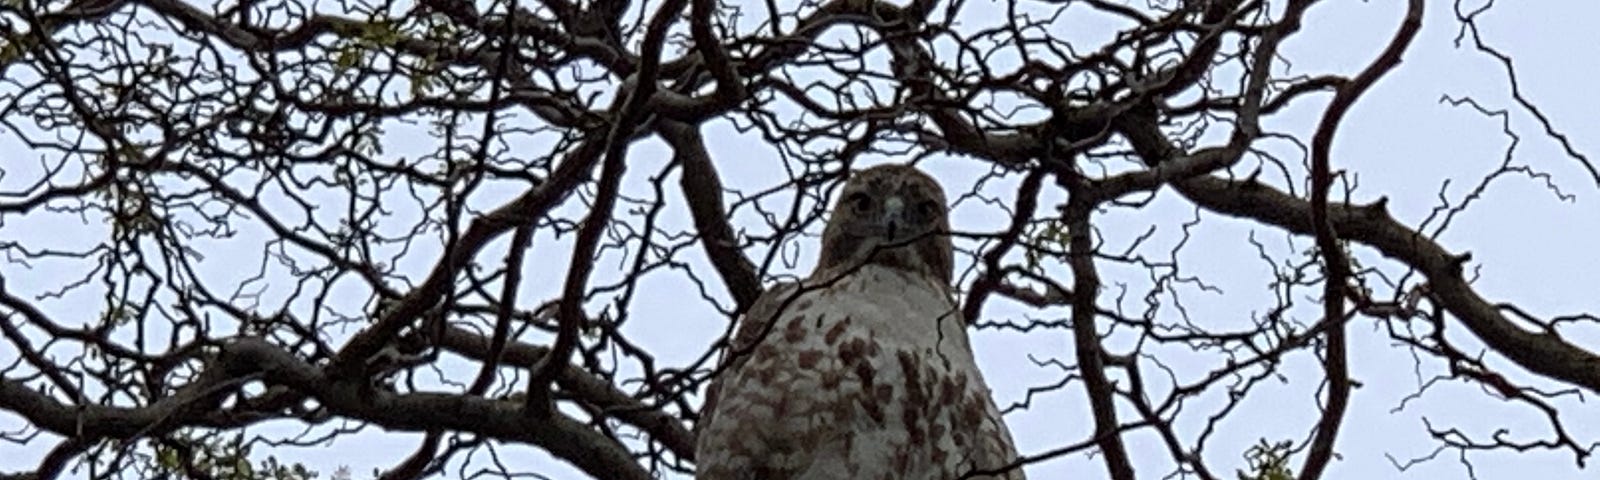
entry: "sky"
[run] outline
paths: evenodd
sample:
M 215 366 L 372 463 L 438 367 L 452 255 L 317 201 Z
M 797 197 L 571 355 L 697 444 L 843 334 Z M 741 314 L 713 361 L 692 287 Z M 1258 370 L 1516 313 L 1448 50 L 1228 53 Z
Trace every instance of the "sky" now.
M 1515 175 L 1500 176 L 1438 239 L 1447 249 L 1472 252 L 1479 294 L 1546 316 L 1600 311 L 1600 254 L 1587 247 L 1600 231 L 1599 186 L 1529 114 L 1516 110 L 1503 66 L 1460 42 L 1450 2 L 1430 2 L 1423 30 L 1399 69 L 1387 76 L 1350 112 L 1334 145 L 1333 163 L 1359 176 L 1358 203 L 1386 196 L 1396 219 L 1415 226 L 1443 199 L 1458 204 L 1481 178 L 1504 163 L 1513 141 L 1502 132 L 1504 121 L 1521 136 L 1508 160 L 1549 174 L 1570 200 L 1553 195 L 1541 180 Z M 1443 371 L 1437 361 L 1421 361 L 1392 343 L 1371 319 L 1351 323 L 1351 375 L 1364 385 L 1354 392 L 1329 478 L 1465 478 L 1470 470 L 1451 451 L 1401 472 L 1395 463 L 1429 455 L 1438 444 L 1428 437 L 1424 421 L 1485 437 L 1502 427 L 1521 439 L 1549 436 L 1537 412 L 1495 399 L 1475 386 L 1447 381 L 1410 400 L 1422 381 Z M 1109 211 L 1100 220 L 1108 245 L 1122 245 L 1153 226 L 1157 236 L 1143 251 L 1158 256 L 1180 241 L 1187 223 L 1199 218 L 1178 258 L 1185 272 L 1201 275 L 1224 292 L 1181 291 L 1187 315 L 1207 325 L 1238 325 L 1272 305 L 1269 270 L 1248 241 L 1254 237 L 1281 258 L 1312 246 L 1308 238 L 1289 239 L 1270 228 L 1198 212 L 1170 191 L 1162 191 L 1146 209 Z M 1514 57 L 1521 94 L 1537 105 L 1580 152 L 1596 151 L 1600 140 L 1589 126 L 1600 124 L 1600 98 L 1584 88 L 1600 74 L 1600 32 L 1589 23 L 1600 8 L 1577 1 L 1502 5 L 1483 17 L 1483 40 Z M 1400 1 L 1327 1 L 1312 9 L 1304 31 L 1283 46 L 1294 73 L 1351 75 L 1380 50 L 1397 26 L 1404 6 Z M 1242 452 L 1259 440 L 1302 439 L 1315 416 L 1316 364 L 1303 354 L 1285 363 L 1283 380 L 1263 383 L 1225 423 L 1205 450 L 1212 469 L 1224 475 L 1244 466 Z M 683 365 L 697 358 L 725 327 L 727 319 L 705 302 L 683 302 L 682 279 L 656 275 L 642 283 L 626 333 L 651 349 L 662 365 Z M 973 331 L 975 353 L 1001 407 L 1024 400 L 1028 388 L 1055 383 L 1061 373 L 1043 360 L 1072 360 L 1069 332 Z M 1033 398 L 1032 407 L 1006 416 L 1025 455 L 1086 438 L 1091 423 L 1083 391 L 1075 385 Z M 342 465 L 361 473 L 392 465 L 412 452 L 419 434 L 387 434 L 370 428 L 320 448 L 277 448 L 270 451 L 281 460 L 303 462 L 326 475 Z M 771 146 L 721 120 L 703 128 L 729 189 L 772 187 L 780 167 Z M 1569 453 L 1534 451 L 1520 454 L 1474 453 L 1466 456 L 1477 479 L 1582 477 Z M 66 244 L 93 238 L 97 228 L 57 215 L 50 218 L 4 218 L 0 240 L 49 231 Z M 661 169 L 671 150 L 653 138 L 632 146 L 626 193 L 647 193 L 646 176 Z M 1031 478 L 1105 478 L 1101 459 L 1080 453 L 1029 466 Z M 1171 470 L 1164 448 L 1152 434 L 1133 434 L 1127 440 L 1141 478 L 1158 478 Z M 1307 139 L 1328 95 L 1299 101 L 1265 126 Z M 72 267 L 0 265 L 0 275 L 36 293 L 77 272 Z M 527 447 L 505 446 L 498 454 L 509 463 L 557 479 L 582 478 L 576 471 Z M 990 169 L 971 158 L 934 157 L 922 165 L 947 185 L 968 185 Z M 1587 413 L 1587 394 L 1562 398 L 1563 418 L 1581 443 L 1599 440 L 1600 414 Z M 57 439 L 43 435 L 26 444 L 0 444 L 0 473 L 32 467 Z M 973 200 L 956 204 L 952 217 L 956 230 L 989 231 L 1004 226 L 992 207 Z M 223 255 L 204 264 L 205 278 L 236 283 L 260 268 L 259 259 Z M 528 269 L 523 299 L 548 299 L 559 289 L 560 268 Z M 386 155 L 417 154 L 435 146 L 399 126 L 388 132 Z M 997 299 L 983 313 L 990 320 L 1062 316 L 1062 311 L 1027 312 Z M 218 251 L 259 252 L 246 246 L 262 238 L 260 229 L 243 224 L 238 240 L 210 245 Z M 814 237 L 795 244 L 789 274 L 809 271 L 816 248 Z M 537 237 L 529 258 L 567 258 L 565 242 Z M 1019 178 L 1013 176 L 988 183 L 981 194 L 1008 200 Z M 1107 267 L 1108 284 L 1123 280 L 1139 293 L 1143 272 Z M 1487 109 L 1512 111 L 1502 120 L 1444 100 L 1472 97 Z M 287 297 L 286 285 L 254 285 L 264 306 Z M 1595 327 L 1581 325 L 1563 333 L 1587 346 L 1600 345 Z M 1085 20 L 1072 35 L 1103 39 L 1112 25 Z M 420 248 L 401 261 L 410 269 L 430 265 L 436 250 Z M 60 312 L 75 313 L 73 303 L 97 297 L 88 291 L 52 303 Z M 489 207 L 515 193 L 509 189 L 480 196 L 474 204 Z M 1264 142 L 1257 147 L 1286 156 L 1296 154 L 1287 142 Z M 298 433 L 298 425 L 276 424 L 253 428 L 251 432 Z M 668 225 L 688 225 L 681 204 L 666 211 Z M 0 411 L 0 431 L 22 427 L 19 417 Z M 1526 379 L 1527 374 L 1490 353 L 1489 363 Z M 340 283 L 334 290 L 351 299 L 365 298 L 358 288 Z M 1458 328 L 1452 338 L 1468 349 L 1482 346 Z M 756 225 L 754 213 L 746 209 L 733 215 L 737 225 Z M 516 148 L 539 148 L 540 137 L 514 139 Z M 1371 250 L 1356 249 L 1358 260 L 1383 264 Z M 601 267 L 593 283 L 605 283 L 618 273 Z M 1191 437 L 1201 423 L 1185 420 L 1179 427 Z M 19 168 L 14 152 L 0 157 L 8 169 Z M 466 461 L 475 468 L 487 461 L 481 455 Z M 9 362 L 15 353 L 0 351 L 0 362 Z M 1302 307 L 1317 308 L 1301 291 Z M 712 292 L 727 307 L 726 294 Z M 616 265 L 614 255 L 599 265 Z M 1161 314 L 1178 315 L 1169 305 Z

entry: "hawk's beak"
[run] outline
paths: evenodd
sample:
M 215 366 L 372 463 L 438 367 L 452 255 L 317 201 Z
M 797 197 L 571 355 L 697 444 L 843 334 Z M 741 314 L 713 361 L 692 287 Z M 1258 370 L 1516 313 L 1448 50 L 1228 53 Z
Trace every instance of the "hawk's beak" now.
M 886 230 L 886 237 L 892 242 L 899 240 L 897 236 L 900 233 L 898 227 L 905 223 L 903 217 L 905 209 L 905 204 L 902 198 L 898 196 L 890 196 L 886 200 L 883 206 L 882 213 L 882 225 L 884 225 Z

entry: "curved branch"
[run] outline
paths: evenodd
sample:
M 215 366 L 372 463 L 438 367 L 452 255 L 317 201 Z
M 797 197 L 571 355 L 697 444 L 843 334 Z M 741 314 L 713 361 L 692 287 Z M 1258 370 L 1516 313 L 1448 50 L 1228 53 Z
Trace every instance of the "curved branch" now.
M 605 158 L 603 163 L 594 204 L 579 230 L 557 310 L 558 334 L 550 353 L 541 360 L 530 375 L 527 400 L 530 408 L 543 401 L 548 408 L 548 386 L 562 366 L 566 365 L 577 345 L 580 324 L 583 318 L 582 303 L 586 286 L 594 265 L 598 243 L 611 216 L 626 165 L 625 159 L 629 142 L 641 125 L 648 123 L 651 116 L 644 108 L 657 89 L 657 76 L 666 32 L 686 6 L 688 0 L 669 0 L 660 6 L 651 22 L 644 40 L 643 63 L 633 79 L 635 88 L 628 92 L 618 115 L 606 136 Z
M 1116 431 L 1119 425 L 1114 397 L 1114 388 L 1106 373 L 1105 353 L 1099 337 L 1096 319 L 1098 313 L 1096 292 L 1101 288 L 1099 276 L 1094 261 L 1094 244 L 1092 232 L 1091 215 L 1096 205 L 1091 198 L 1073 194 L 1062 215 L 1068 227 L 1069 241 L 1068 261 L 1074 277 L 1073 290 L 1079 294 L 1073 297 L 1071 310 L 1073 346 L 1093 412 L 1095 437 L 1110 477 L 1114 480 L 1134 480 L 1135 476 L 1133 466 L 1121 435 Z
M 701 243 L 714 267 L 734 298 L 740 312 L 745 311 L 762 292 L 760 277 L 754 264 L 744 255 L 737 242 L 737 238 L 729 222 L 728 214 L 722 199 L 723 188 L 717 171 L 705 147 L 704 140 L 696 126 L 670 120 L 659 122 L 660 134 L 671 146 L 683 169 L 680 179 L 680 185 Z
M 694 447 L 693 435 L 680 420 L 659 409 L 646 404 L 615 388 L 611 383 L 576 366 L 569 365 L 557 371 L 556 383 L 579 401 L 590 403 L 603 412 L 646 432 L 681 458 L 692 459 Z M 492 339 L 460 328 L 446 328 L 439 341 L 443 349 L 479 361 L 488 361 Z M 511 365 L 530 365 L 549 353 L 549 348 L 513 342 L 505 345 L 502 353 L 504 361 Z
M 1454 255 L 1428 237 L 1400 223 L 1389 215 L 1383 200 L 1371 205 L 1361 206 L 1339 204 L 1329 205 L 1328 220 L 1342 239 L 1362 243 L 1421 272 L 1426 277 L 1432 296 L 1487 346 L 1531 372 L 1600 393 L 1600 357 L 1549 332 L 1534 332 L 1520 328 L 1474 290 L 1463 275 L 1462 265 L 1470 259 L 1470 254 Z M 1205 175 L 1174 184 L 1177 191 L 1203 208 L 1229 216 L 1246 218 L 1304 235 L 1313 235 L 1310 203 L 1253 180 L 1230 180 Z
M 1325 408 L 1298 478 L 1305 480 L 1319 480 L 1334 453 L 1334 444 L 1347 407 L 1351 388 L 1349 375 L 1347 342 L 1344 324 L 1346 316 L 1346 283 L 1351 274 L 1348 259 L 1336 236 L 1334 227 L 1327 220 L 1329 190 L 1334 181 L 1329 158 L 1334 136 L 1345 115 L 1358 99 L 1384 75 L 1399 64 L 1403 55 L 1420 29 L 1423 11 L 1423 0 L 1411 0 L 1404 21 L 1386 49 L 1356 77 L 1338 90 L 1323 116 L 1313 137 L 1312 150 L 1310 213 L 1315 239 L 1327 273 L 1324 283 L 1324 301 L 1323 322 L 1329 322 L 1324 367 L 1328 388 Z
M 578 421 L 559 413 L 544 416 L 528 415 L 518 403 L 445 393 L 420 393 L 400 394 L 375 388 L 363 379 L 350 380 L 328 375 L 324 371 L 263 340 L 246 336 L 224 344 L 220 352 L 207 366 L 200 380 L 184 387 L 184 391 L 145 407 L 111 407 L 99 405 L 66 405 L 32 389 L 20 381 L 0 380 L 0 407 L 20 414 L 34 425 L 57 434 L 80 439 L 133 438 L 156 431 L 162 427 L 205 411 L 196 407 L 236 389 L 245 379 L 259 378 L 269 384 L 284 385 L 307 395 L 334 414 L 356 419 L 392 430 L 421 431 L 436 429 L 466 431 L 501 439 L 531 443 L 569 462 L 596 478 L 646 480 L 653 477 L 635 463 L 627 448 Z

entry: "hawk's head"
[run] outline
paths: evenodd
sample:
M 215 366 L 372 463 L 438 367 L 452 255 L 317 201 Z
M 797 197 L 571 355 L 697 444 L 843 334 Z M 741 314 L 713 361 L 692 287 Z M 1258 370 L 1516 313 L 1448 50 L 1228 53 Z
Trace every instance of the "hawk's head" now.
M 949 286 L 953 267 L 953 249 L 948 235 L 949 229 L 945 193 L 933 178 L 909 165 L 883 165 L 855 172 L 842 190 L 823 235 L 822 257 L 817 270 L 838 267 L 854 267 L 857 262 L 874 263 L 932 276 Z

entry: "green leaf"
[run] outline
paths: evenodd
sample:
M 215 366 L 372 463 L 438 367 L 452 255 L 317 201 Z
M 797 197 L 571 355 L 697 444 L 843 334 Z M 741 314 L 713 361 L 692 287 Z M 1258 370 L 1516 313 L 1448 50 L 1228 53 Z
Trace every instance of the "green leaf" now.
M 355 67 L 360 59 L 361 53 L 359 47 L 352 45 L 345 45 L 336 53 L 335 64 L 340 70 L 347 70 Z
M 176 470 L 180 468 L 180 458 L 176 449 L 163 447 L 157 447 L 157 461 L 159 466 L 169 470 Z

